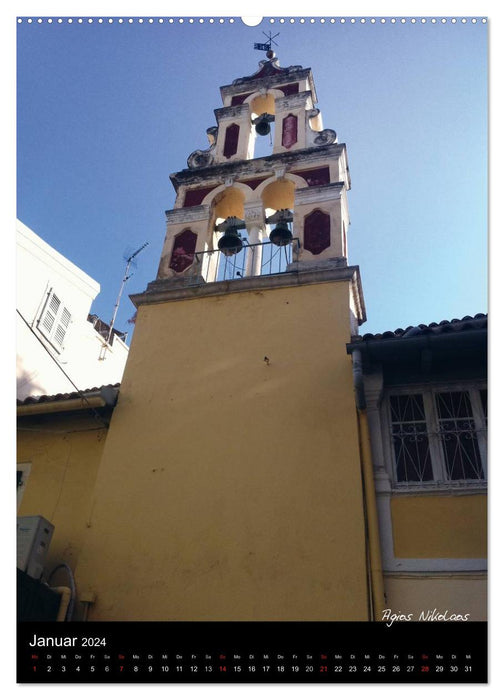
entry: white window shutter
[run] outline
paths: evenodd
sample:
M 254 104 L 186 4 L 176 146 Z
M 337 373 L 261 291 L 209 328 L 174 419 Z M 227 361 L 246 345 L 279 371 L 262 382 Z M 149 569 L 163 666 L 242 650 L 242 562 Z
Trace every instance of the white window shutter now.
M 55 293 L 51 290 L 49 293 L 48 300 L 45 306 L 38 324 L 39 328 L 51 343 L 58 349 L 63 349 L 63 342 L 71 320 L 71 312 L 62 303 Z

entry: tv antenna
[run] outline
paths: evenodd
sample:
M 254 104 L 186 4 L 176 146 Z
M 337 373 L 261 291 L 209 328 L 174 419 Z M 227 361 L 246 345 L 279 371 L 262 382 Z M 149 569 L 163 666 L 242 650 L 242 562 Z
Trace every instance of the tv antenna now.
M 126 259 L 126 265 L 121 285 L 114 309 L 113 316 L 109 326 L 109 330 L 106 342 L 108 346 L 111 339 L 116 318 L 120 302 L 125 285 L 127 281 L 132 275 L 129 274 L 129 271 L 132 264 L 137 255 L 150 243 L 146 242 L 134 252 Z
M 263 30 L 263 33 L 268 40 L 268 43 L 254 43 L 254 49 L 266 52 L 269 59 L 273 57 L 268 55 L 269 53 L 273 54 L 272 48 L 272 44 L 279 45 L 274 40 L 278 35 L 279 37 L 279 32 L 272 36 L 271 31 L 267 35 Z

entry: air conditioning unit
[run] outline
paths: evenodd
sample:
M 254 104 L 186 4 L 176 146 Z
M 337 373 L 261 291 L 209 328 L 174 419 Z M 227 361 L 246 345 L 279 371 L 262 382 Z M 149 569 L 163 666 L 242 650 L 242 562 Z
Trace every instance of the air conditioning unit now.
M 53 533 L 54 527 L 51 523 L 41 516 L 17 516 L 17 568 L 24 572 L 31 577 L 37 580 L 41 578 L 45 564 L 49 547 Z

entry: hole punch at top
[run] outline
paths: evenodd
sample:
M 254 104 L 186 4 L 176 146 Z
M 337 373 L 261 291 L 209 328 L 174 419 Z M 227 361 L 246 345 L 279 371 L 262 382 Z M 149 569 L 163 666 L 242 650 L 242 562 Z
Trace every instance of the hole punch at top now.
M 263 18 L 261 17 L 252 17 L 246 16 L 248 17 L 242 17 L 241 19 L 244 24 L 248 26 L 253 27 L 257 26 L 262 22 Z

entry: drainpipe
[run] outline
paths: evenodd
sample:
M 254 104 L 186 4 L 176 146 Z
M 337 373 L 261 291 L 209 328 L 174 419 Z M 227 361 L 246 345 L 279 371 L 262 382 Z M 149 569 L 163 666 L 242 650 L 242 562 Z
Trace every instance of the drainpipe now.
M 361 350 L 352 350 L 352 360 L 358 422 L 359 445 L 360 451 L 366 515 L 369 552 L 369 560 L 371 583 L 372 615 L 375 622 L 380 620 L 385 601 L 378 520 L 369 431 L 366 409 L 366 405 L 362 367 Z
M 355 392 L 357 409 L 360 410 L 365 410 L 366 406 L 366 401 L 365 397 L 364 386 L 361 351 L 357 349 L 353 349 L 351 354 L 352 358 L 353 374 Z
M 67 572 L 70 580 L 70 587 L 61 587 L 61 589 L 54 589 L 56 590 L 60 590 L 63 594 L 57 621 L 68 620 L 72 620 L 75 600 L 76 598 L 76 588 L 73 573 L 69 565 L 65 563 L 61 563 L 54 568 L 49 575 L 48 580 L 48 584 L 50 585 L 51 578 L 56 571 L 62 568 Z M 65 589 L 70 591 L 69 599 L 64 591 Z M 64 608 L 64 615 L 62 619 L 63 613 Z
M 51 587 L 50 591 L 51 590 L 61 595 L 61 599 L 56 621 L 58 622 L 62 622 L 66 620 L 67 614 L 72 598 L 72 593 L 70 588 L 66 586 L 59 586 L 57 587 Z

